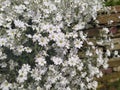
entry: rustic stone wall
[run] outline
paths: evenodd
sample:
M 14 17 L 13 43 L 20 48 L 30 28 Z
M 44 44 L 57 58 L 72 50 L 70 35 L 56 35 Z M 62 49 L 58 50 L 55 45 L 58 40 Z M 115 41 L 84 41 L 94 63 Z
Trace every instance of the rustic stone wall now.
M 113 34 L 111 38 L 112 38 L 112 42 L 114 43 L 114 48 L 110 49 L 112 52 L 117 51 L 118 51 L 120 55 L 120 6 L 115 6 L 110 8 L 112 9 L 109 12 L 109 14 L 107 14 L 103 12 L 101 14 L 100 11 L 97 19 L 99 23 L 98 23 L 97 27 L 86 29 L 88 30 L 84 31 L 88 33 L 88 37 L 92 40 L 94 35 L 95 36 L 97 36 L 95 37 L 99 36 L 100 29 L 104 27 L 108 27 L 109 28 L 111 33 Z M 106 70 L 102 70 L 104 74 L 102 78 L 97 79 L 99 83 L 99 87 L 97 87 L 101 90 L 102 90 L 104 89 L 100 89 L 100 88 L 105 87 L 107 87 L 107 85 L 120 79 L 120 57 L 111 56 L 109 59 L 109 68 Z M 110 89 L 105 89 L 105 90 L 109 90 Z M 105 48 L 107 48 L 106 45 Z

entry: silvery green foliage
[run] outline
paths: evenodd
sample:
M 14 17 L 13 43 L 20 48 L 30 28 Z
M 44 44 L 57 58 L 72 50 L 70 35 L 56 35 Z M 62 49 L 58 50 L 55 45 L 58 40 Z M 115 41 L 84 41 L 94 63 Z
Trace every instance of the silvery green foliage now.
M 84 29 L 86 25 L 91 19 L 95 20 L 97 15 L 97 11 L 99 11 L 102 7 L 103 0 L 44 0 L 0 0 L 0 73 L 1 71 L 0 78 L 0 88 L 3 90 L 82 90 L 93 89 L 95 90 L 98 84 L 94 79 L 94 77 L 100 77 L 103 75 L 99 68 L 107 68 L 108 66 L 107 62 L 109 54 L 108 53 L 104 54 L 104 52 L 96 46 L 87 38 L 87 34 L 83 33 L 82 29 Z M 99 41 L 96 41 L 97 43 L 102 45 L 106 42 L 111 42 L 107 35 L 109 30 L 105 28 L 100 31 L 103 31 L 100 38 L 99 36 Z M 82 54 L 78 55 L 79 52 L 81 52 L 86 56 L 82 58 Z

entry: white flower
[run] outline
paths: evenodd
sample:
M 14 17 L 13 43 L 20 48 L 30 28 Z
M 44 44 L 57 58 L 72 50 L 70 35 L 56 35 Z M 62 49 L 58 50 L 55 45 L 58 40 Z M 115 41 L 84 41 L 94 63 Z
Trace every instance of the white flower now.
M 107 28 L 103 28 L 103 32 L 104 30 L 107 35 L 109 33 L 109 29 Z
M 41 34 L 34 34 L 32 38 L 33 42 L 37 41 L 37 39 L 38 41 L 41 36 Z
M 107 49 L 106 53 L 108 57 L 109 56 L 111 55 L 111 54 L 110 50 Z
M 17 82 L 22 83 L 26 80 L 27 80 L 27 76 L 24 76 L 24 74 L 22 74 L 17 77 Z
M 86 51 L 86 56 L 92 56 L 94 54 L 89 50 Z
M 57 40 L 57 36 L 56 33 L 51 33 L 50 35 L 49 33 L 49 38 L 52 40 L 56 41 Z
M 88 34 L 84 34 L 83 31 L 80 31 L 79 33 L 82 40 L 84 41 L 85 40 L 86 41 L 87 37 L 86 39 L 87 35 Z
M 107 63 L 102 66 L 104 67 L 102 68 L 107 69 L 109 65 Z
M 58 39 L 57 38 L 56 43 L 59 47 L 64 47 L 66 44 L 66 40 L 64 39 Z
M 50 4 L 49 9 L 50 11 L 54 11 L 58 9 L 57 8 L 54 4 Z
M 18 72 L 19 74 L 17 78 L 17 82 L 22 83 L 26 80 L 27 80 L 27 77 L 28 73 L 30 70 L 31 69 L 29 65 L 27 64 L 23 64 L 22 67 Z
M 97 70 L 99 72 L 98 68 L 95 67 L 90 64 L 88 64 L 88 65 L 90 76 L 94 76 L 96 73 Z
M 32 51 L 32 49 L 28 47 L 26 47 L 24 48 L 27 53 L 31 53 Z
M 36 58 L 35 61 L 36 62 L 41 66 L 44 66 L 46 63 L 45 58 L 42 56 L 40 56 Z
M 10 90 L 10 89 L 12 86 L 11 82 L 10 84 L 6 79 L 0 86 L 1 89 L 4 90 Z
M 18 72 L 20 74 L 18 75 L 25 76 L 27 75 L 27 71 L 25 70 L 20 69 Z
M 93 81 L 92 83 L 93 89 L 96 89 L 98 85 L 98 82 L 97 81 Z
M 7 63 L 6 62 L 2 62 L 1 64 L 0 62 L 0 66 L 3 68 L 7 67 Z
M 76 75 L 76 71 L 72 71 L 71 74 L 72 77 Z
M 23 13 L 26 8 L 25 5 L 21 5 L 23 4 L 19 5 L 20 6 L 16 5 L 14 8 L 16 9 L 14 9 L 16 13 L 21 13 L 19 14 Z
M 84 90 L 85 85 L 82 81 L 80 84 L 81 90 Z
M 56 19 L 57 21 L 61 21 L 62 19 L 62 18 L 61 14 L 57 13 L 56 15 Z
M 56 3 L 60 3 L 62 1 L 60 0 L 55 0 Z
M 80 72 L 83 68 L 83 63 L 81 63 L 77 65 L 77 68 Z
M 81 90 L 86 90 L 90 88 L 91 89 L 95 90 L 97 86 L 97 82 L 94 82 L 94 77 L 98 77 L 102 76 L 102 72 L 98 69 L 103 68 L 107 68 L 108 66 L 107 62 L 109 61 L 107 57 L 111 54 L 109 51 L 105 53 L 100 49 L 99 51 L 98 47 L 88 40 L 87 35 L 83 31 L 83 30 L 91 19 L 96 19 L 98 10 L 100 10 L 102 6 L 103 0 L 91 0 L 89 3 L 89 0 L 0 0 L 0 30 L 0 63 L 1 61 L 0 68 L 2 69 L 3 73 L 0 74 L 1 82 L 0 90 L 43 90 L 41 89 L 49 90 L 78 90 L 77 86 Z M 107 35 L 108 31 L 108 28 L 103 28 L 105 33 L 103 33 L 105 38 L 102 38 L 102 34 L 99 38 L 98 44 L 103 44 L 105 41 L 110 42 L 109 36 Z M 83 52 L 86 56 L 85 58 L 79 59 L 82 58 L 78 56 L 79 51 Z M 12 79 L 12 88 L 9 84 L 6 80 L 11 81 Z M 7 68 L 8 73 L 4 71 L 4 68 Z M 8 83 L 6 86 L 2 81 Z M 14 75 L 10 74 L 11 69 Z M 13 77 L 13 79 L 10 78 Z M 112 47 L 112 42 L 111 45 Z
M 32 78 L 36 80 L 37 81 L 41 80 L 42 78 L 41 74 L 41 70 L 39 70 L 36 68 L 32 70 L 31 73 Z
M 47 37 L 40 37 L 38 41 L 39 43 L 39 45 L 44 46 L 46 46 L 48 44 L 49 40 Z
M 78 64 L 80 60 L 78 56 L 75 55 L 73 56 L 68 59 L 68 63 L 70 66 L 74 66 Z
M 93 46 L 94 45 L 93 42 L 87 42 L 89 46 L 90 45 Z
M 31 71 L 29 70 L 31 69 L 29 64 L 23 64 L 22 67 L 23 70 L 27 72 Z
M 81 75 L 82 79 L 83 78 L 87 76 L 87 73 L 86 72 L 82 72 Z
M 5 38 L 0 38 L 0 47 L 3 46 L 5 46 L 7 43 L 7 39 Z
M 81 39 L 76 39 L 74 42 L 75 47 L 80 49 L 83 45 L 83 41 L 79 40 Z
M 72 28 L 75 30 L 80 30 L 84 28 L 85 27 L 85 23 L 84 22 L 80 23 L 82 22 L 79 23 Z
M 21 53 L 24 51 L 24 46 L 22 45 L 18 46 L 17 45 L 16 50 Z
M 12 38 L 14 38 L 15 35 L 17 30 L 15 29 L 11 29 L 6 31 L 9 37 L 10 36 Z
M 60 65 L 63 61 L 61 58 L 57 57 L 52 57 L 51 59 L 54 63 L 56 65 Z
M 97 73 L 97 78 L 99 78 L 103 76 L 103 74 L 101 70 L 98 75 Z
M 20 28 L 25 28 L 25 23 L 19 20 L 14 20 L 15 26 L 16 26 Z
M 90 89 L 96 90 L 97 86 L 98 86 L 98 82 L 97 81 L 93 81 L 93 82 L 88 83 L 87 87 Z
M 91 89 L 93 87 L 92 84 L 93 83 L 88 83 L 87 87 L 89 88 L 87 89 Z
M 29 3 L 29 1 L 25 0 L 24 3 L 24 4 L 28 5 Z
M 14 60 L 10 60 L 9 62 L 10 66 L 9 64 L 10 70 L 14 70 L 15 66 L 18 66 L 18 63 L 13 61 Z
M 6 54 L 1 51 L 3 50 L 0 50 L 0 59 L 2 60 L 7 58 L 7 55 Z
M 115 50 L 114 53 L 115 57 L 116 56 L 118 55 L 118 51 Z

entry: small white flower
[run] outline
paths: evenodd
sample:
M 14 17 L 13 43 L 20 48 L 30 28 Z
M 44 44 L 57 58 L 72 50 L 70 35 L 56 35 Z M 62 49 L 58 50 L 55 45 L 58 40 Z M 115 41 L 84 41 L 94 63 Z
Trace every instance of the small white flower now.
M 64 47 L 66 44 L 66 40 L 64 39 L 58 39 L 57 38 L 56 43 L 59 47 Z
M 5 38 L 0 38 L 0 46 L 5 46 L 7 42 L 7 39 Z
M 110 50 L 107 49 L 106 53 L 108 57 L 109 56 L 111 55 L 111 54 Z
M 93 89 L 96 89 L 98 85 L 98 82 L 97 81 L 93 81 L 92 83 Z
M 61 14 L 57 13 L 56 18 L 57 21 L 61 21 L 62 19 L 62 18 Z
M 56 33 L 51 33 L 50 35 L 49 33 L 49 38 L 52 40 L 56 41 L 57 40 L 57 36 Z
M 80 84 L 81 90 L 84 90 L 85 86 L 86 86 L 84 82 L 81 81 Z
M 60 0 L 55 0 L 56 3 L 60 3 L 62 1 Z
M 31 71 L 29 70 L 31 69 L 29 64 L 23 64 L 22 69 L 27 72 Z
M 19 20 L 14 20 L 15 26 L 16 26 L 20 28 L 25 28 L 25 23 Z
M 83 68 L 83 63 L 81 63 L 77 65 L 77 68 L 80 72 Z
M 19 5 L 20 6 L 16 5 L 14 8 L 15 12 L 20 14 L 23 13 L 26 8 L 25 5 L 21 5 L 23 4 Z
M 87 86 L 88 89 L 92 89 L 92 87 L 93 87 L 91 83 L 88 83 Z
M 50 4 L 49 9 L 50 11 L 54 11 L 58 9 L 57 8 L 54 4 Z
M 9 36 L 11 37 L 9 38 L 14 38 L 17 32 L 17 30 L 15 29 L 11 29 L 6 31 L 8 35 Z
M 76 71 L 72 71 L 71 74 L 72 77 L 76 75 Z
M 32 49 L 28 47 L 26 47 L 24 48 L 27 53 L 31 53 L 32 51 Z
M 89 50 L 86 51 L 86 56 L 92 56 L 94 54 Z
M 95 75 L 99 73 L 99 69 L 98 68 L 93 66 L 89 64 L 88 66 L 90 75 L 93 77 Z
M 18 71 L 19 75 L 26 76 L 27 75 L 27 71 L 25 71 L 21 69 Z
M 11 82 L 10 84 L 6 79 L 0 86 L 1 89 L 4 90 L 10 90 L 10 89 L 12 86 Z
M 42 56 L 40 56 L 36 58 L 35 61 L 36 62 L 41 66 L 44 66 L 46 63 L 45 58 Z
M 45 26 L 44 24 L 42 28 L 51 34 L 52 32 L 53 34 L 55 30 L 56 32 L 56 27 L 51 24 L 46 24 Z
M 4 68 L 7 67 L 7 63 L 6 62 L 2 62 L 1 64 L 0 62 L 0 67 Z
M 24 51 L 24 46 L 22 45 L 18 46 L 17 45 L 16 50 L 21 53 Z
M 51 59 L 54 63 L 56 65 L 60 65 L 63 61 L 61 58 L 57 57 L 52 57 Z
M 36 80 L 36 81 L 40 81 L 42 78 L 41 74 L 41 70 L 39 70 L 36 68 L 32 70 L 31 73 L 32 78 Z
M 118 51 L 115 50 L 114 53 L 115 57 L 116 56 L 118 55 Z
M 83 31 L 80 31 L 79 33 L 82 40 L 84 41 L 85 39 L 85 42 L 87 38 L 87 34 L 84 34 Z
M 90 45 L 93 46 L 94 45 L 93 42 L 87 42 L 89 46 Z
M 24 3 L 24 4 L 28 5 L 29 3 L 29 1 L 25 0 Z
M 68 59 L 68 63 L 70 66 L 74 66 L 78 64 L 80 60 L 78 56 L 75 55 L 73 56 Z
M 76 39 L 74 42 L 75 47 L 80 49 L 83 45 L 83 41 L 79 40 L 81 39 Z
M 32 38 L 33 42 L 37 41 L 37 39 L 38 41 L 41 36 L 41 34 L 34 34 Z M 31 36 L 30 37 L 31 39 Z
M 13 61 L 14 60 L 10 60 L 9 62 L 10 66 L 9 64 L 10 70 L 14 70 L 15 66 L 18 66 L 18 63 Z
M 82 78 L 86 77 L 87 73 L 86 72 L 82 72 L 81 75 Z
M 102 68 L 107 69 L 109 65 L 107 63 L 102 66 L 104 67 Z
M 27 80 L 27 76 L 29 71 L 30 71 L 31 68 L 30 67 L 28 64 L 23 64 L 22 68 L 18 71 L 19 74 L 17 78 L 17 82 L 22 83 L 26 80 Z
M 22 76 L 22 74 L 17 77 L 17 82 L 22 83 L 26 80 L 27 80 L 27 76 L 24 76 L 24 73 Z
M 103 32 L 104 30 L 107 35 L 109 33 L 109 29 L 107 28 L 103 28 Z
M 39 45 L 44 46 L 46 46 L 48 44 L 49 40 L 47 37 L 40 37 L 38 41 L 39 43 Z
M 85 23 L 84 22 L 80 23 L 82 22 L 79 23 L 72 28 L 75 30 L 80 30 L 84 28 L 85 27 Z

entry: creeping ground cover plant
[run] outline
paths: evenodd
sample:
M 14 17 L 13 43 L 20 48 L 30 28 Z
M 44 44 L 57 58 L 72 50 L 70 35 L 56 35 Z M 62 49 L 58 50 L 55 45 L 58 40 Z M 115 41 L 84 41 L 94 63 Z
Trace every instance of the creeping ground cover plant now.
M 104 52 L 99 48 L 92 42 L 87 38 L 87 33 L 84 33 L 83 30 L 86 27 L 87 23 L 91 21 L 91 19 L 95 20 L 97 16 L 97 12 L 103 8 L 103 0 L 44 0 L 0 0 L 0 89 L 3 90 L 95 90 L 98 85 L 94 78 L 96 77 L 98 78 L 102 76 L 102 72 L 99 70 L 103 68 L 106 69 L 108 66 L 107 62 L 110 55 L 110 51 Z M 103 28 L 103 30 L 101 30 L 101 34 L 98 40 L 95 41 L 97 44 L 102 45 L 106 43 L 110 43 L 111 39 L 108 36 L 109 31 L 107 28 Z M 78 54 L 81 52 L 85 54 L 85 58 Z

